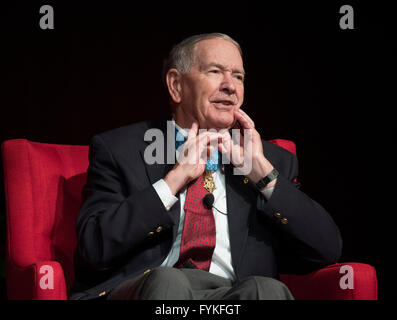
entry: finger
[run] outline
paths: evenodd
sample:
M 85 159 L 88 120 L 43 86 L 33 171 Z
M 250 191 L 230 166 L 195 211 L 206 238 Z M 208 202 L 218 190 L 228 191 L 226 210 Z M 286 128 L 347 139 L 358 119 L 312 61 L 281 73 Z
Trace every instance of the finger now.
M 217 147 L 217 145 L 220 134 L 215 132 L 206 131 L 201 133 L 197 136 L 191 140 L 186 142 L 186 146 L 189 150 L 190 155 L 190 162 L 188 163 L 195 164 L 205 164 L 207 160 L 207 156 L 208 148 L 212 147 L 211 150 L 215 150 Z
M 247 129 L 252 127 L 251 121 L 250 123 L 246 118 L 245 118 L 243 114 L 236 110 L 234 114 L 237 120 L 240 124 L 240 129 Z
M 241 142 L 238 144 L 234 143 L 233 139 L 230 135 L 228 131 L 224 136 L 225 143 L 223 145 L 227 155 L 232 164 L 237 167 L 242 166 L 243 160 L 244 151 Z
M 251 127 L 255 128 L 255 126 L 254 122 L 247 114 L 246 112 L 241 109 L 240 108 L 237 112 L 249 123 Z
M 206 132 L 199 134 L 198 139 L 199 143 L 203 146 L 214 143 L 221 137 L 221 134 L 217 132 L 213 132 L 207 131 Z
M 208 160 L 211 156 L 215 149 L 215 146 L 211 146 L 211 145 L 202 149 L 200 153 L 199 154 L 199 164 L 206 164 Z
M 212 145 L 214 150 L 215 146 L 216 147 L 220 134 L 218 133 L 207 131 L 203 132 L 196 136 L 192 136 L 194 135 L 190 132 L 194 132 L 196 129 L 194 125 L 189 132 L 190 136 L 186 142 L 183 146 L 183 154 L 186 159 L 187 157 L 190 164 L 197 164 L 202 156 L 203 152 L 206 154 L 206 149 L 208 145 Z
M 193 122 L 188 134 L 187 140 L 192 139 L 197 136 L 198 128 L 198 123 L 195 121 Z
M 214 151 L 214 150 L 218 148 L 218 143 L 220 139 L 220 134 L 208 134 L 201 142 L 201 148 L 207 150 L 211 150 L 211 152 L 208 156 L 208 159 Z
M 218 142 L 218 148 L 221 153 L 224 153 L 229 154 L 231 149 L 232 141 L 231 137 L 228 131 L 222 135 L 221 140 L 222 141 Z
M 242 109 L 240 109 L 242 108 L 238 109 L 238 113 L 239 112 L 249 121 L 253 123 L 254 123 L 254 122 L 250 116 Z
M 225 147 L 224 147 L 222 142 L 218 142 L 218 149 L 222 154 L 225 153 L 226 153 L 226 151 Z
M 234 144 L 234 143 L 228 131 L 222 137 L 222 141 L 218 144 L 218 148 L 222 154 L 225 154 L 226 156 L 233 165 L 237 166 L 241 166 L 241 165 L 243 161 L 243 153 L 242 148 L 238 145 Z
M 215 150 L 215 147 L 210 145 L 207 149 L 207 159 L 209 159 Z

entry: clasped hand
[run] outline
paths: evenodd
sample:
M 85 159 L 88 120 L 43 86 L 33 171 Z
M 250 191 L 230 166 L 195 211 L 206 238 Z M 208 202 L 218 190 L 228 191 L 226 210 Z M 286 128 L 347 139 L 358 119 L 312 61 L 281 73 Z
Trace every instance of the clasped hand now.
M 222 130 L 219 132 L 210 131 L 199 132 L 198 123 L 194 121 L 189 131 L 187 139 L 183 146 L 178 158 L 178 160 L 174 167 L 167 175 L 164 179 L 174 195 L 181 189 L 191 181 L 203 174 L 207 161 L 216 148 L 237 168 L 239 169 L 240 173 L 248 177 L 252 182 L 256 183 L 272 171 L 273 167 L 263 154 L 262 141 L 260 135 L 255 128 L 253 120 L 242 110 L 235 111 L 236 124 L 233 129 L 240 129 L 240 138 L 234 142 L 228 130 Z M 272 187 L 275 183 L 275 181 L 267 186 Z

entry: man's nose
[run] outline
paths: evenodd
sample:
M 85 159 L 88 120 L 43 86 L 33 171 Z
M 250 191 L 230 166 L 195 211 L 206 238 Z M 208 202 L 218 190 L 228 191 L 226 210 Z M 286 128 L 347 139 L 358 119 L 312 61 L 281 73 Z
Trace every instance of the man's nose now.
M 233 78 L 230 74 L 226 73 L 225 73 L 221 84 L 220 89 L 223 93 L 230 95 L 234 94 L 236 91 L 236 87 L 234 83 Z

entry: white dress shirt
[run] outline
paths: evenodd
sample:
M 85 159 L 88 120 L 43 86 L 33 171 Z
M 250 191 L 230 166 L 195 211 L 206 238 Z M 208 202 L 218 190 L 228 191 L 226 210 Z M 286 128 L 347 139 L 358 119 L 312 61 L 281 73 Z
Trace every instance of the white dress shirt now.
M 213 192 L 214 198 L 213 211 L 216 229 L 216 243 L 211 262 L 209 272 L 225 278 L 233 280 L 236 278 L 232 263 L 227 213 L 226 189 L 225 184 L 225 175 L 221 172 L 220 167 L 213 173 L 213 177 L 216 188 Z M 172 267 L 178 261 L 185 215 L 184 206 L 186 196 L 187 188 L 185 188 L 179 193 L 180 207 L 180 216 L 178 229 L 175 241 L 168 255 L 161 265 Z M 179 199 L 172 194 L 170 189 L 165 180 L 161 179 L 152 185 L 168 211 Z M 269 188 L 262 191 L 263 195 L 269 200 L 274 188 Z M 177 129 L 187 138 L 187 132 L 181 128 L 173 121 Z M 176 152 L 176 160 L 179 155 L 178 149 Z

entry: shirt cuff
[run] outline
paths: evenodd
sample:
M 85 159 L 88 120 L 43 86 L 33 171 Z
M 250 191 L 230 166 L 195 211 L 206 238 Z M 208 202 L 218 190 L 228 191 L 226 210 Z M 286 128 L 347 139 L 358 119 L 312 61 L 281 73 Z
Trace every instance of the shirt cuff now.
M 153 187 L 156 191 L 164 206 L 167 211 L 169 211 L 174 204 L 178 201 L 178 198 L 173 195 L 169 187 L 166 182 L 162 179 L 160 179 L 152 185 Z
M 273 192 L 275 187 L 270 187 L 272 188 L 265 188 L 260 191 L 264 196 L 267 200 L 269 200 Z

